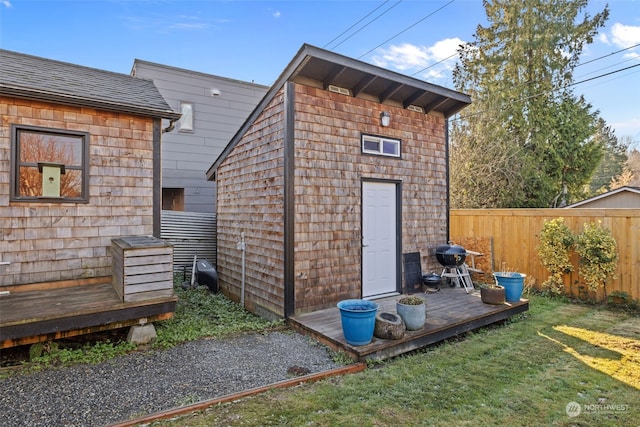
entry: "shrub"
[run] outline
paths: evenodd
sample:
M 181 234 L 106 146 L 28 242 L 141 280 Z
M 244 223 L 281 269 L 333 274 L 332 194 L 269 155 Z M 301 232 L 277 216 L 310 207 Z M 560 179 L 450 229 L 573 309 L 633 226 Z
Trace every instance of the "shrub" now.
M 606 283 L 609 277 L 613 277 L 618 261 L 618 253 L 616 241 L 611 234 L 610 230 L 602 227 L 600 221 L 597 223 L 585 223 L 583 232 L 576 237 L 576 250 L 580 257 L 580 263 L 579 270 L 581 275 L 591 291 L 596 291 L 600 286 L 604 286 L 605 296 L 606 300 Z
M 539 236 L 540 242 L 537 248 L 539 258 L 541 263 L 550 273 L 548 279 L 542 283 L 542 287 L 553 294 L 562 294 L 564 289 L 563 276 L 573 270 L 573 266 L 570 260 L 570 252 L 574 244 L 575 238 L 573 234 L 562 218 L 557 218 L 549 221 L 545 221 L 543 228 Z

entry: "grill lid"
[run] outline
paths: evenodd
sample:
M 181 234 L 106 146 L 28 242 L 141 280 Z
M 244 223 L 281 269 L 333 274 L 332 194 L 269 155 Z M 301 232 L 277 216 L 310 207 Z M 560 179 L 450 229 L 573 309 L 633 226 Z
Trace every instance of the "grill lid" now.
M 446 245 L 441 245 L 436 248 L 436 257 L 439 263 L 447 267 L 454 267 L 459 266 L 463 264 L 466 258 L 466 250 L 462 246 L 445 244 Z

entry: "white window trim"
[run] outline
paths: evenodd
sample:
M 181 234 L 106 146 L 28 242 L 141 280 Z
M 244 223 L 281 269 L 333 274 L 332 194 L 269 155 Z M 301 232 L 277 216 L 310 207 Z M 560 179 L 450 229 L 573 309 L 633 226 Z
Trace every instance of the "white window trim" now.
M 180 111 L 182 115 L 179 121 L 179 132 L 194 132 L 194 105 L 192 102 L 188 102 L 180 102 Z M 186 112 L 190 109 L 190 113 Z
M 363 134 L 361 138 L 361 145 L 362 153 L 376 155 L 391 157 L 400 158 L 401 150 L 401 140 L 393 138 L 382 137 L 370 135 Z M 384 143 L 391 143 L 397 145 L 397 153 L 388 153 L 384 152 Z M 378 145 L 378 150 L 374 150 L 365 148 L 365 142 L 376 142 Z

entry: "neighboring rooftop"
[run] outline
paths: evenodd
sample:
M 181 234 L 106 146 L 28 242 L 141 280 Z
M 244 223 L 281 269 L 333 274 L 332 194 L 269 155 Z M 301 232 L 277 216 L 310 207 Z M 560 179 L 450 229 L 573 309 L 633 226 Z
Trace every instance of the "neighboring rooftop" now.
M 91 107 L 104 110 L 122 112 L 153 117 L 172 119 L 181 116 L 170 108 L 152 81 L 133 77 L 126 74 L 116 73 L 0 49 L 0 95 L 48 101 L 68 105 Z
M 640 207 L 640 187 L 628 186 L 624 186 L 618 188 L 566 206 L 565 208 L 575 208 L 579 207 L 584 208 L 630 208 L 632 209 Z

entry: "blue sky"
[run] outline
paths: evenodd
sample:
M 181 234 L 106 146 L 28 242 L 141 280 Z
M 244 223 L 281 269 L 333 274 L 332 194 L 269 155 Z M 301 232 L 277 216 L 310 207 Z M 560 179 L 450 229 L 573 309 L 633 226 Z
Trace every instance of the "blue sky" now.
M 268 85 L 274 82 L 304 42 L 452 89 L 451 69 L 455 62 L 455 48 L 461 43 L 471 41 L 477 25 L 486 23 L 482 0 L 322 0 L 255 1 L 238 0 L 0 0 L 0 48 L 127 74 L 135 58 L 235 79 Z M 575 94 L 582 94 L 615 130 L 617 136 L 640 147 L 640 47 L 619 51 L 640 43 L 640 0 L 609 0 L 610 18 L 596 40 L 582 53 L 584 65 L 575 69 L 575 82 L 613 73 L 575 86 Z M 605 1 L 591 0 L 588 9 L 592 16 L 604 7 Z

